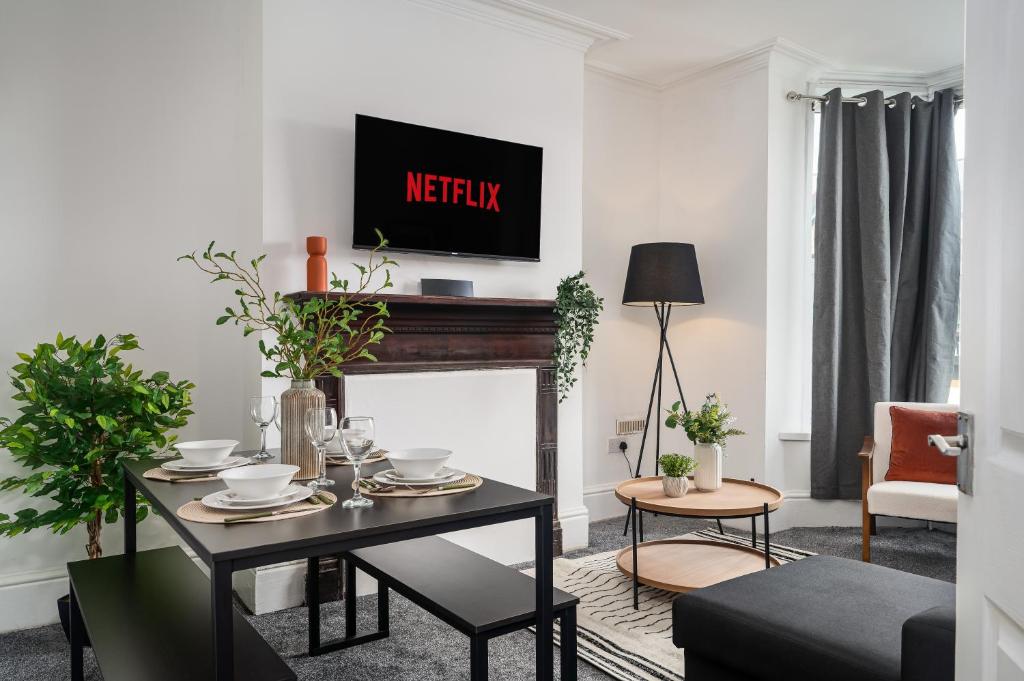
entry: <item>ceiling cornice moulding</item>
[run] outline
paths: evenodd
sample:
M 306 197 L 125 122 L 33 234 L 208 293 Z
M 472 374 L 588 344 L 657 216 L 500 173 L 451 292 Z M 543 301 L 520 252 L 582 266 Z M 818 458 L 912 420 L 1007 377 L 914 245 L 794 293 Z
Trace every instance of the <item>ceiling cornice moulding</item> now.
M 950 87 L 961 88 L 963 83 L 963 65 L 957 65 L 931 72 L 904 72 L 883 70 L 871 71 L 836 70 L 822 73 L 815 85 L 820 89 L 829 89 L 837 87 L 868 91 L 877 89 L 888 90 L 904 90 L 929 94 L 934 91 Z
M 526 0 L 408 0 L 416 4 L 464 18 L 516 31 L 551 43 L 583 52 L 598 44 L 616 40 L 628 40 L 631 36 L 627 33 Z
M 659 89 L 666 90 L 710 77 L 726 77 L 730 79 L 767 66 L 772 55 L 777 54 L 786 56 L 810 66 L 823 67 L 829 65 L 825 57 L 794 42 L 781 37 L 775 37 L 735 53 L 723 59 L 686 70 L 662 83 Z

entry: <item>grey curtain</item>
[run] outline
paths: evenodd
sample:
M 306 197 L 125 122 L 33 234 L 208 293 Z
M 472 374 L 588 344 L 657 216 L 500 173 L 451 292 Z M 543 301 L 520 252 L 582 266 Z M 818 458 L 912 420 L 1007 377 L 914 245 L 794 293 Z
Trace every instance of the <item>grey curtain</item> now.
M 837 88 L 822 107 L 815 229 L 815 263 L 812 362 L 812 496 L 816 498 L 860 498 L 860 469 L 857 454 L 864 436 L 872 433 L 872 405 L 879 401 L 946 401 L 953 370 L 959 302 L 960 236 L 960 189 L 954 140 L 954 98 L 952 90 L 937 92 L 930 103 L 905 93 L 895 97 L 895 105 L 887 108 L 881 91 L 866 93 L 867 104 L 843 103 Z

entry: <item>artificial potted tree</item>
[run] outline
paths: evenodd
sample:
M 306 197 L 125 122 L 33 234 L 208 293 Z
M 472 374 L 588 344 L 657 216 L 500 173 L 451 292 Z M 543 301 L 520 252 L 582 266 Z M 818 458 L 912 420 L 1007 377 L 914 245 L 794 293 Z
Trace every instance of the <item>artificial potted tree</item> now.
M 717 394 L 713 393 L 706 396 L 706 400 L 698 411 L 679 412 L 681 403 L 677 401 L 670 410 L 665 422 L 666 427 L 673 428 L 682 425 L 689 440 L 693 443 L 697 467 L 694 479 L 696 489 L 704 491 L 713 491 L 722 487 L 722 468 L 723 450 L 729 437 L 746 434 L 742 431 L 731 426 L 737 420 L 730 413 L 726 404 L 722 403 Z
M 23 490 L 29 497 L 52 500 L 40 509 L 27 506 L 12 515 L 0 513 L 0 535 L 15 536 L 44 526 L 63 536 L 84 523 L 87 531 L 86 553 L 91 560 L 102 557 L 101 528 L 124 516 L 123 461 L 149 459 L 177 440 L 170 431 L 184 426 L 192 412 L 189 408 L 192 383 L 186 380 L 174 381 L 162 370 L 148 376 L 123 360 L 121 353 L 140 348 L 137 339 L 131 333 L 108 339 L 101 335 L 85 342 L 58 334 L 54 343 L 39 343 L 32 353 L 17 353 L 21 361 L 13 367 L 10 376 L 20 414 L 15 418 L 0 418 L 0 448 L 7 449 L 13 459 L 29 471 L 0 480 L 0 490 Z M 61 621 L 68 634 L 68 596 L 57 600 Z M 149 510 L 145 499 L 139 496 L 136 523 L 146 519 Z
M 216 282 L 225 281 L 235 286 L 238 307 L 228 307 L 216 321 L 217 326 L 231 322 L 241 327 L 244 336 L 266 332 L 257 345 L 266 365 L 261 375 L 267 378 L 288 377 L 292 382 L 280 397 L 281 462 L 300 466 L 296 479 L 310 479 L 317 476 L 319 469 L 316 451 L 305 434 L 303 420 L 307 409 L 326 407 L 326 396 L 314 384 L 315 379 L 324 375 L 341 376 L 343 364 L 360 359 L 376 361 L 370 349 L 381 341 L 389 330 L 384 324 L 389 315 L 387 305 L 377 295 L 393 286 L 389 267 L 399 264 L 382 253 L 388 243 L 378 230 L 379 244 L 371 250 L 365 265 L 354 263 L 359 277 L 351 282 L 332 273 L 328 291 L 301 300 L 264 288 L 260 267 L 266 254 L 245 262 L 233 251 L 217 251 L 213 241 L 200 255 L 194 252 L 177 258 L 192 263 Z
M 685 496 L 688 490 L 688 476 L 697 466 L 696 461 L 691 457 L 675 453 L 671 453 L 660 456 L 659 463 L 663 475 L 662 480 L 663 491 L 666 496 L 675 498 Z

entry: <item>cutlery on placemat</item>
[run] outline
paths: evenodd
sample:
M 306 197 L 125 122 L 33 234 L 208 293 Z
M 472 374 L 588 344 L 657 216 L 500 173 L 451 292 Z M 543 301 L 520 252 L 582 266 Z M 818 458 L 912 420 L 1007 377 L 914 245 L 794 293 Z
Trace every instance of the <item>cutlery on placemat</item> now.
M 214 480 L 218 479 L 216 475 L 212 476 L 208 474 L 200 475 L 185 477 L 177 477 L 169 479 L 168 482 L 175 483 L 180 482 L 184 482 L 204 480 Z
M 230 517 L 224 520 L 224 524 L 229 524 L 262 518 L 301 512 L 307 512 L 311 510 L 310 508 L 290 508 L 292 509 L 275 510 Z

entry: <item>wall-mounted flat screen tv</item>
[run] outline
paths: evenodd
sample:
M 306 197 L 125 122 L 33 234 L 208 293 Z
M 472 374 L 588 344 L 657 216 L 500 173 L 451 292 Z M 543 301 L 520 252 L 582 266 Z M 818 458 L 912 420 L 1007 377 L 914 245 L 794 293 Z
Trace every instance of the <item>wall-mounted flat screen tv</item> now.
M 357 248 L 373 248 L 378 242 L 374 229 L 379 229 L 389 242 L 389 249 L 397 251 L 535 261 L 540 259 L 542 148 L 357 114 L 355 133 L 355 180 L 353 245 Z

